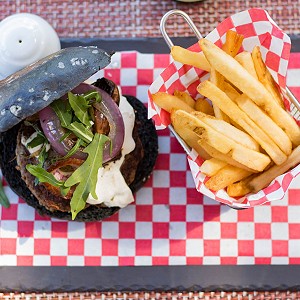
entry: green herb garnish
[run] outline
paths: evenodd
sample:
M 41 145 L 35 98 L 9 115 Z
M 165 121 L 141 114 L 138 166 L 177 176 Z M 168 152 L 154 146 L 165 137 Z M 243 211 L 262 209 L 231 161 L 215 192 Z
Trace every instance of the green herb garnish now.
M 38 132 L 37 131 L 37 136 L 34 138 L 28 143 L 25 145 L 29 148 L 34 148 L 45 143 L 46 141 L 47 143 L 47 140 L 44 135 Z
M 44 134 L 40 129 L 36 123 L 32 123 L 27 121 L 24 121 L 25 125 L 33 127 L 36 132 L 37 135 L 31 141 L 26 144 L 26 146 L 28 149 L 32 149 L 38 146 L 41 146 L 38 156 L 39 165 L 42 166 L 47 158 L 48 155 L 47 150 L 48 152 L 47 148 L 50 145 L 47 139 Z
M 6 208 L 9 208 L 10 206 L 10 205 L 7 195 L 6 196 L 1 180 L 0 183 L 0 204 Z
M 47 144 L 44 144 L 38 156 L 39 166 L 43 166 L 48 156 L 47 149 Z
M 81 139 L 77 139 L 76 143 L 70 150 L 66 155 L 61 158 L 57 159 L 59 160 L 63 160 L 68 158 L 75 154 L 82 144 L 82 140 Z
M 84 208 L 89 194 L 91 194 L 93 198 L 98 199 L 95 191 L 96 187 L 98 170 L 102 166 L 104 145 L 109 139 L 107 136 L 96 133 L 93 140 L 82 152 L 88 153 L 88 156 L 84 163 L 67 179 L 64 185 L 67 187 L 77 185 L 70 203 L 71 207 L 72 219 L 74 220 L 79 212 Z
M 85 97 L 83 98 L 90 103 L 92 102 L 92 99 L 93 101 L 98 103 L 102 101 L 102 98 L 100 94 L 96 91 L 91 91 L 89 92 L 88 92 L 81 96 Z
M 75 95 L 69 91 L 68 96 L 68 101 L 64 101 L 58 100 L 54 102 L 51 106 L 54 110 L 59 119 L 62 126 L 68 130 L 64 136 L 61 139 L 68 137 L 72 132 L 79 138 L 83 140 L 87 144 L 91 142 L 93 138 L 93 134 L 90 129 L 93 124 L 92 119 L 89 113 L 90 106 L 89 101 L 91 99 L 96 99 L 97 102 L 100 98 L 100 94 L 98 97 L 96 96 L 97 92 L 92 92 L 82 95 Z
M 50 173 L 44 169 L 39 165 L 35 165 L 30 164 L 26 165 L 26 167 L 27 171 L 33 175 L 38 181 L 39 182 L 44 183 L 44 182 L 48 183 L 53 186 L 60 188 L 60 190 L 63 196 L 64 196 L 69 192 L 70 188 L 71 187 L 65 187 L 64 185 L 64 181 L 60 181 L 55 178 L 53 174 Z
M 75 121 L 76 122 L 71 123 L 67 128 L 73 132 L 77 137 L 81 139 L 87 143 L 89 143 L 91 142 L 93 138 L 93 134 L 92 131 L 83 124 L 79 122 Z
M 61 142 L 67 138 L 67 137 L 71 135 L 72 132 L 68 131 L 58 140 Z
M 60 120 L 62 127 L 66 127 L 70 125 L 72 121 L 73 116 L 72 111 L 72 109 L 68 101 L 57 100 L 52 103 L 51 106 Z
M 86 99 L 82 96 L 78 95 L 74 95 L 73 93 L 69 92 L 68 95 L 69 102 L 76 116 L 80 122 L 86 126 L 90 127 L 92 121 L 90 116 L 88 112 L 90 105 Z
M 27 164 L 26 167 L 27 171 L 37 178 L 41 183 L 46 182 L 56 187 L 61 187 L 65 184 L 63 183 L 65 182 L 57 180 L 54 176 L 54 175 L 48 172 L 40 166 L 38 165 Z

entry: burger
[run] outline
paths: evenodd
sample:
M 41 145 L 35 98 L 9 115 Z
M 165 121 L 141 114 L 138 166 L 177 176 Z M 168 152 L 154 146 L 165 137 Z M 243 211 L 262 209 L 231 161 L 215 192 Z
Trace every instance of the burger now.
M 110 80 L 102 78 L 90 85 L 84 82 L 95 73 L 109 64 L 112 55 L 95 47 L 70 47 L 62 50 L 31 65 L 0 82 L 0 165 L 3 175 L 10 186 L 18 195 L 41 214 L 56 218 L 86 222 L 101 220 L 112 215 L 135 200 L 133 195 L 144 183 L 152 172 L 158 153 L 158 144 L 156 130 L 151 120 L 147 119 L 147 110 L 139 100 L 131 96 L 123 96 L 117 86 Z

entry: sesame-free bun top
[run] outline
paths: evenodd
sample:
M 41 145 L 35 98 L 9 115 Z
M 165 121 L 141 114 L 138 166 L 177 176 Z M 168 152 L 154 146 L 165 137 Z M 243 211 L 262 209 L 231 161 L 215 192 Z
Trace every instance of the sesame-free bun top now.
M 55 100 L 58 99 L 87 79 L 95 73 L 109 64 L 111 59 L 111 55 L 101 49 L 94 47 L 69 47 L 61 50 L 13 74 L 0 82 L 0 132 L 6 131 L 27 117 L 32 115 L 49 105 Z

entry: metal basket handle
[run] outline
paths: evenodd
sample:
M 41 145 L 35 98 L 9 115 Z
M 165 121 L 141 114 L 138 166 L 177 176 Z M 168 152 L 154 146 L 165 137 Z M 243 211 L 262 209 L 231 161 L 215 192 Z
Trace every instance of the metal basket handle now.
M 171 49 L 174 45 L 172 41 L 168 35 L 166 31 L 166 25 L 167 21 L 170 17 L 174 15 L 178 15 L 184 18 L 184 19 L 188 24 L 199 40 L 203 37 L 189 16 L 184 12 L 180 10 L 175 9 L 166 13 L 162 18 L 160 24 L 160 30 L 165 41 L 169 48 Z M 169 129 L 176 138 L 187 154 L 191 151 L 191 149 L 185 142 L 177 133 L 171 124 L 168 127 Z
M 166 31 L 166 24 L 169 17 L 174 15 L 178 15 L 184 18 L 184 19 L 188 24 L 199 40 L 203 38 L 203 37 L 191 19 L 186 13 L 180 10 L 175 9 L 166 13 L 162 18 L 160 24 L 160 30 L 165 41 L 169 48 L 171 49 L 174 45 L 172 41 L 168 35 Z

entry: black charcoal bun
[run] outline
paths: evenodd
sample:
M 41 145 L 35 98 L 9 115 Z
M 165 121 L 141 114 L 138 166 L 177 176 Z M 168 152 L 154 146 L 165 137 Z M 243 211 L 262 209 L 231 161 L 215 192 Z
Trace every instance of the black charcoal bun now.
M 109 64 L 111 60 L 111 55 L 104 50 L 93 47 L 72 47 L 65 48 L 13 74 L 0 82 L 0 132 L 3 132 L 11 128 L 27 117 L 50 105 L 54 100 L 58 99 L 87 79 L 95 73 Z
M 22 180 L 21 175 L 17 168 L 15 151 L 18 131 L 20 127 L 19 123 L 7 131 L 0 134 L 0 165 L 3 175 L 13 191 L 23 199 L 31 206 L 37 210 L 39 214 L 55 218 L 67 220 L 71 220 L 71 214 L 66 212 L 54 211 L 49 211 L 43 206 L 39 204 L 39 202 L 27 187 L 24 181 Z M 134 109 L 136 114 L 136 125 L 138 129 L 138 133 L 144 149 L 144 155 L 138 166 L 134 181 L 129 186 L 134 194 L 142 186 L 152 173 L 158 153 L 158 140 L 156 130 L 152 120 L 147 119 L 147 109 L 137 98 L 130 96 L 125 96 Z M 91 205 L 79 213 L 76 217 L 75 221 L 88 222 L 101 220 L 114 214 L 121 208 L 117 207 L 100 207 L 95 205 Z

